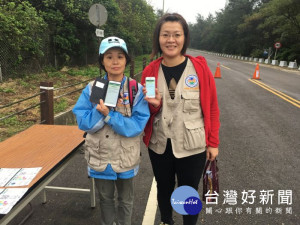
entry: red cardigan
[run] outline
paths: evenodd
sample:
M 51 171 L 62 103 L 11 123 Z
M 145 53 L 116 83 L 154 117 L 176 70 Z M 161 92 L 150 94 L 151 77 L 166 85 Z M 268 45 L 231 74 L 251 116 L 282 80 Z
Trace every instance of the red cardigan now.
M 201 56 L 195 57 L 188 55 L 184 55 L 191 60 L 196 71 L 199 80 L 200 90 L 200 94 L 201 106 L 204 120 L 206 140 L 206 145 L 212 147 L 218 147 L 219 143 L 219 129 L 220 125 L 219 116 L 219 112 L 215 82 L 212 74 L 206 62 L 205 58 Z M 157 88 L 158 72 L 162 59 L 162 57 L 154 61 L 149 64 L 144 70 L 142 74 L 141 83 L 145 85 L 145 77 L 156 77 L 156 86 Z M 150 118 L 144 130 L 145 134 L 143 138 L 144 143 L 148 146 L 152 135 L 153 123 L 155 115 L 160 111 L 161 105 L 156 108 L 149 104 L 150 112 Z

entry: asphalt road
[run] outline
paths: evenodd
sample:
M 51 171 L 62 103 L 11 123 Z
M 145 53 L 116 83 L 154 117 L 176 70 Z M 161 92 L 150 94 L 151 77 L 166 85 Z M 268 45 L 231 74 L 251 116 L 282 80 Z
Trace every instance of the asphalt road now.
M 299 224 L 299 183 L 299 162 L 300 136 L 300 101 L 298 107 L 283 99 L 249 80 L 255 71 L 256 64 L 209 55 L 204 55 L 213 73 L 215 72 L 217 63 L 221 63 L 221 79 L 216 79 L 218 98 L 221 113 L 220 148 L 219 164 L 220 172 L 220 183 L 222 191 L 231 190 L 236 190 L 238 195 L 237 200 L 237 205 L 224 204 L 224 197 L 221 191 L 219 204 L 212 209 L 222 209 L 222 212 L 209 214 L 201 212 L 203 220 L 210 224 Z M 300 72 L 281 69 L 277 67 L 260 65 L 260 72 L 261 82 L 299 101 L 300 97 Z M 278 190 L 292 190 L 292 205 L 278 205 Z M 242 204 L 242 193 L 244 191 L 255 190 L 257 195 L 254 205 Z M 262 190 L 273 190 L 273 204 L 260 204 L 260 196 Z M 233 214 L 226 214 L 226 209 L 232 207 Z M 246 214 L 246 207 L 252 208 L 252 214 Z M 262 207 L 262 214 L 256 214 L 256 208 Z M 292 214 L 286 214 L 286 208 L 292 207 Z M 236 208 L 242 208 L 242 214 L 236 213 Z M 192 55 L 197 55 L 197 52 L 191 52 Z M 283 211 L 280 215 L 280 207 Z
M 300 147 L 300 72 L 266 65 L 260 65 L 260 81 L 256 83 L 249 80 L 253 75 L 256 64 L 248 62 L 219 57 L 192 50 L 187 53 L 195 56 L 201 54 L 206 58 L 210 69 L 214 74 L 218 61 L 221 65 L 221 79 L 216 79 L 218 98 L 221 115 L 220 146 L 220 154 L 218 158 L 220 189 L 217 205 L 207 205 L 203 202 L 203 208 L 199 216 L 199 224 L 216 224 L 229 225 L 242 224 L 283 225 L 299 224 L 300 219 L 299 188 L 300 184 L 298 163 L 300 159 L 299 151 Z M 24 224 L 35 225 L 62 225 L 99 224 L 99 203 L 95 209 L 91 209 L 89 197 L 81 194 L 49 192 L 47 204 L 41 204 L 41 194 L 31 202 L 35 213 Z M 143 146 L 141 167 L 135 182 L 135 202 L 133 216 L 133 225 L 142 225 L 143 218 L 153 177 L 147 151 Z M 86 174 L 86 165 L 82 154 L 78 153 L 73 161 L 52 183 L 52 185 L 85 188 L 89 188 L 89 181 Z M 13 225 L 18 224 L 29 211 L 29 207 L 24 209 L 10 224 Z M 181 216 L 174 212 L 175 224 L 182 224 Z M 159 224 L 159 212 L 157 212 L 155 224 Z M 242 192 L 248 193 L 248 198 L 242 194 Z M 254 191 L 254 199 L 249 198 Z M 202 194 L 200 185 L 198 193 Z M 283 95 L 275 91 L 280 91 Z

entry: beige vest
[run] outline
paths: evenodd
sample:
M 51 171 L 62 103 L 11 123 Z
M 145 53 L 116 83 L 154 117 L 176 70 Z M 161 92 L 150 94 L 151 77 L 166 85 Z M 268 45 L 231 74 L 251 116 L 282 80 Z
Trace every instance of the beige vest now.
M 103 128 L 92 134 L 87 134 L 85 141 L 85 158 L 89 166 L 93 169 L 100 172 L 105 170 L 109 162 L 115 172 L 124 172 L 130 170 L 134 168 L 139 164 L 140 160 L 140 149 L 141 135 L 134 137 L 129 138 L 120 135 L 114 132 L 109 125 L 105 124 Z M 119 112 L 124 116 L 131 117 L 131 110 L 130 105 L 128 99 L 128 104 L 123 105 L 114 109 Z M 127 78 L 121 91 L 122 95 L 128 93 L 128 86 L 127 84 L 128 80 Z M 93 81 L 89 84 L 92 85 Z
M 205 145 L 206 147 L 204 124 L 200 103 L 199 92 L 200 94 L 199 83 L 197 75 L 193 65 L 189 59 L 187 65 L 175 89 L 175 98 L 171 99 L 164 75 L 160 65 L 158 76 L 158 89 L 162 96 L 162 100 L 163 104 L 159 113 L 155 116 L 153 126 L 153 132 L 150 140 L 149 147 L 150 149 L 159 154 L 164 154 L 168 137 L 171 139 L 173 153 L 176 158 L 181 158 L 200 153 L 205 151 Z

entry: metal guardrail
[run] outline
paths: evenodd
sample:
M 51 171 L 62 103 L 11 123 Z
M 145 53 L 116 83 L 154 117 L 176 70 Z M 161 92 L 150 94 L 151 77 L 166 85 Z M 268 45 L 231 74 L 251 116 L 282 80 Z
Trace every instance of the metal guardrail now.
M 41 117 L 40 123 L 43 124 L 54 124 L 54 99 L 58 99 L 67 95 L 69 95 L 82 90 L 85 88 L 80 88 L 63 94 L 59 96 L 54 97 L 54 91 L 62 90 L 79 85 L 79 84 L 86 83 L 94 79 L 95 78 L 92 78 L 87 80 L 73 84 L 57 88 L 53 88 L 53 82 L 40 82 L 40 92 L 36 94 L 31 96 L 0 107 L 0 109 L 7 108 L 19 103 L 29 100 L 35 97 L 40 96 L 40 102 L 24 109 L 20 111 L 7 115 L 1 118 L 0 117 L 0 122 L 4 120 L 19 114 L 33 108 L 40 106 L 40 119 Z M 130 66 L 130 77 L 134 78 L 134 60 L 132 60 Z M 146 60 L 147 59 L 143 58 L 143 70 L 146 66 Z M 101 74 L 101 69 L 100 72 Z
M 34 108 L 40 105 L 45 102 L 40 102 L 32 106 L 26 108 L 20 111 L 16 112 L 12 114 L 10 114 L 1 118 L 0 117 L 0 121 L 7 119 L 16 115 L 21 114 L 21 113 L 33 108 Z M 41 92 L 39 93 L 34 95 L 27 98 L 22 99 L 18 101 L 11 103 L 8 104 L 0 107 L 0 109 L 7 108 L 11 106 L 28 100 L 33 98 L 37 96 L 39 96 L 45 93 L 46 92 Z
M 38 96 L 40 96 L 40 100 L 39 103 L 33 105 L 22 110 L 5 116 L 0 118 L 0 121 L 2 121 L 9 118 L 22 113 L 26 111 L 34 108 L 40 106 L 41 108 L 41 119 L 40 123 L 53 124 L 54 122 L 53 102 L 54 100 L 62 97 L 82 90 L 84 88 L 80 88 L 56 97 L 53 97 L 53 92 L 59 90 L 66 89 L 89 81 L 94 79 L 94 78 L 73 84 L 58 88 L 54 89 L 53 84 L 53 82 L 41 82 L 40 85 L 40 92 L 29 97 L 10 103 L 0 107 L 0 109 L 7 108 L 12 106 L 29 100 Z M 53 114 L 53 121 L 51 118 Z
M 22 99 L 18 101 L 11 103 L 8 104 L 3 106 L 0 106 L 0 109 L 6 108 L 10 106 L 14 105 L 18 103 L 20 103 L 33 98 L 37 96 L 42 94 L 43 93 L 39 93 L 37 94 L 36 94 L 27 98 Z

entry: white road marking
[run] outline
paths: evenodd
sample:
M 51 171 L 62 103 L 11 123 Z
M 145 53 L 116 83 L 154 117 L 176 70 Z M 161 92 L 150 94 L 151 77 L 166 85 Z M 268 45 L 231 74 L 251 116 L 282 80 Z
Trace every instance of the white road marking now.
M 147 205 L 145 211 L 143 220 L 142 225 L 153 225 L 155 221 L 156 214 L 157 208 L 157 190 L 155 178 L 153 178 L 153 180 L 151 188 L 148 199 Z

